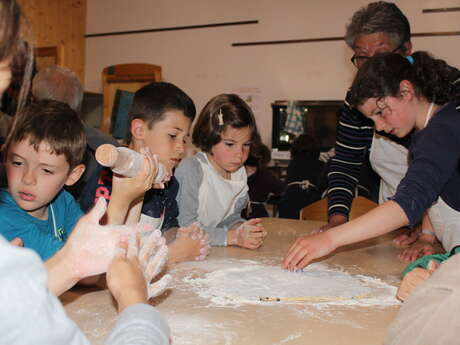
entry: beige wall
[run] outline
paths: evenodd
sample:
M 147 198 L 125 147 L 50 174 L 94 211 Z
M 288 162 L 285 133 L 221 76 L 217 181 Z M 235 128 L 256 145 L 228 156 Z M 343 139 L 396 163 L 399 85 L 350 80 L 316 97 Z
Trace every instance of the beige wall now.
M 343 42 L 331 42 L 242 47 L 231 47 L 232 42 L 297 39 L 333 36 L 343 36 L 345 24 L 355 10 L 369 2 L 360 0 L 235 0 L 231 1 L 213 0 L 130 0 L 89 0 L 87 6 L 87 33 L 95 33 L 249 20 L 259 20 L 259 24 L 250 25 L 91 38 L 86 38 L 86 88 L 91 91 L 101 91 L 100 73 L 106 65 L 131 62 L 147 62 L 162 65 L 164 80 L 175 83 L 186 91 L 195 101 L 199 110 L 214 95 L 245 87 L 258 88 L 260 92 L 259 106 L 256 115 L 262 136 L 266 143 L 271 144 L 271 101 L 283 99 L 321 99 L 325 100 L 342 99 L 355 71 L 349 60 L 352 54 Z M 402 0 L 396 2 L 409 18 L 413 32 L 442 31 L 460 31 L 460 12 L 437 14 L 422 14 L 422 8 L 459 6 L 459 0 Z M 417 49 L 429 50 L 460 68 L 460 36 L 452 37 L 416 38 L 412 41 Z

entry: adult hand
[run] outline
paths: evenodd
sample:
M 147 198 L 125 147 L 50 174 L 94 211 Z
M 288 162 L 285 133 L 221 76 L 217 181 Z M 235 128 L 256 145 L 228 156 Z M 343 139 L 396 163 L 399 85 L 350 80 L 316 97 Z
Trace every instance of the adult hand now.
M 296 270 L 304 268 L 307 265 L 313 260 L 324 256 L 335 250 L 337 246 L 334 243 L 329 232 L 323 232 L 318 234 L 298 237 L 294 243 L 290 248 L 282 264 L 283 267 L 289 270 Z
M 204 260 L 209 253 L 211 247 L 209 241 L 209 236 L 207 232 L 200 227 L 199 223 L 194 223 L 186 227 L 180 227 L 177 232 L 176 238 L 186 237 L 194 241 L 200 241 L 200 248 L 199 255 L 195 257 L 195 260 L 198 261 Z
M 235 232 L 235 244 L 241 247 L 251 249 L 256 249 L 261 246 L 265 237 L 267 233 L 261 224 L 261 219 L 257 218 L 249 220 L 238 226 Z

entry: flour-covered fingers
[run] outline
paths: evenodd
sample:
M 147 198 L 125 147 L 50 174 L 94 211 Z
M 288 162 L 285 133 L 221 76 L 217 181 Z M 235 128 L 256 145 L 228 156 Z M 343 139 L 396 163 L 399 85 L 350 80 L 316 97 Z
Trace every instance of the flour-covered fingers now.
M 165 244 L 159 248 L 155 254 L 155 255 L 151 256 L 146 267 L 145 268 L 144 274 L 148 283 L 157 275 L 161 272 L 167 260 L 168 254 L 168 248 Z
M 148 284 L 147 291 L 148 289 L 148 299 L 153 298 L 158 296 L 164 292 L 166 290 L 172 279 L 172 276 L 168 274 L 165 274 L 161 279 L 154 283 Z
M 144 267 L 147 265 L 148 260 L 157 250 L 157 249 L 165 244 L 165 240 L 162 236 L 161 231 L 157 229 L 142 238 L 141 244 L 141 248 L 139 254 L 139 260 Z
M 129 235 L 128 240 L 127 255 L 126 253 L 127 258 L 131 258 L 138 257 L 139 241 L 139 239 L 137 235 L 135 234 L 131 234 L 133 235 Z
M 116 246 L 114 257 L 115 258 L 120 258 L 124 259 L 127 257 L 128 243 L 125 241 L 120 241 L 120 242 L 117 248 Z
M 211 247 L 209 243 L 209 235 L 205 232 L 203 237 L 201 238 L 200 242 L 201 246 L 200 251 L 200 255 L 195 258 L 196 261 L 200 261 L 203 260 L 209 255 Z

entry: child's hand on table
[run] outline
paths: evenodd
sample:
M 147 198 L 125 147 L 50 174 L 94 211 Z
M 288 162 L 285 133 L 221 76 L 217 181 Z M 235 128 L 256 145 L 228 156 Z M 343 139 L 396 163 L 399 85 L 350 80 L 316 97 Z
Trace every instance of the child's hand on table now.
M 251 249 L 255 249 L 259 248 L 262 244 L 264 239 L 267 234 L 264 228 L 260 223 L 262 219 L 256 218 L 247 221 L 238 226 L 234 231 L 234 236 L 229 242 L 230 245 L 236 245 L 245 248 Z
M 434 235 L 426 234 L 421 234 L 417 240 L 408 248 L 404 249 L 399 256 L 402 260 L 410 262 L 414 261 L 420 257 L 428 255 L 431 255 L 435 253 L 434 247 L 434 243 L 436 239 Z
M 405 275 L 398 289 L 397 294 L 397 298 L 402 301 L 405 301 L 416 287 L 420 284 L 427 280 L 439 266 L 440 264 L 437 260 L 432 260 L 428 263 L 428 267 L 427 269 L 419 267 L 415 268 L 411 271 Z
M 209 255 L 210 250 L 209 237 L 208 233 L 202 229 L 198 223 L 194 223 L 186 227 L 180 227 L 177 232 L 176 238 L 178 239 L 184 237 L 186 237 L 194 241 L 200 241 L 200 254 L 194 260 L 200 261 L 205 259 L 207 255 Z
M 306 266 L 313 260 L 324 256 L 330 253 L 336 249 L 336 246 L 334 245 L 329 231 L 325 231 L 314 235 L 304 236 L 298 237 L 294 243 L 289 249 L 287 254 L 282 264 L 285 269 L 294 270 L 302 269 Z

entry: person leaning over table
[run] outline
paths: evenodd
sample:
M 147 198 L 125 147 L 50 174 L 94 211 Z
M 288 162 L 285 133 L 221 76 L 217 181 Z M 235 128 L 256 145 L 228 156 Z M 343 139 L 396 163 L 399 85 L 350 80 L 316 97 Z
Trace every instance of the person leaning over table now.
M 407 155 L 412 133 L 400 138 L 394 135 L 374 130 L 374 123 L 357 109 L 350 105 L 350 93 L 348 92 L 340 112 L 335 149 L 336 155 L 331 160 L 328 175 L 328 223 L 319 230 L 323 231 L 347 222 L 356 187 L 360 177 L 360 172 L 368 158 L 373 169 L 380 177 L 379 204 L 387 201 L 395 192 L 398 184 L 405 174 L 407 169 Z M 345 40 L 354 53 L 351 61 L 359 69 L 372 56 L 386 52 L 393 52 L 405 56 L 412 54 L 411 31 L 408 19 L 394 3 L 379 1 L 370 3 L 356 11 L 346 29 Z M 413 243 L 418 240 L 418 233 L 405 234 L 396 238 L 395 243 L 401 246 L 414 245 L 401 253 L 400 257 L 411 262 L 421 255 L 432 254 L 431 237 L 433 230 L 428 217 L 424 217 L 422 227 L 429 234 L 420 236 L 420 243 Z M 460 84 L 457 80 L 457 88 L 460 89 Z
M 460 172 L 458 168 L 460 160 L 460 102 L 456 93 L 456 88 L 452 81 L 460 79 L 460 71 L 448 65 L 445 61 L 433 58 L 425 52 L 417 52 L 406 58 L 394 53 L 384 53 L 369 59 L 358 72 L 352 84 L 351 93 L 352 102 L 369 118 L 373 120 L 377 129 L 402 137 L 415 130 L 409 153 L 410 163 L 406 174 L 399 184 L 395 195 L 389 200 L 358 218 L 319 234 L 299 237 L 289 250 L 283 263 L 284 267 L 290 269 L 301 269 L 314 259 L 325 256 L 341 246 L 379 236 L 404 226 L 415 226 L 428 208 L 435 209 L 439 210 L 438 223 L 435 229 L 447 251 L 460 243 Z

